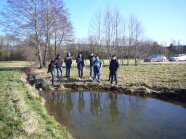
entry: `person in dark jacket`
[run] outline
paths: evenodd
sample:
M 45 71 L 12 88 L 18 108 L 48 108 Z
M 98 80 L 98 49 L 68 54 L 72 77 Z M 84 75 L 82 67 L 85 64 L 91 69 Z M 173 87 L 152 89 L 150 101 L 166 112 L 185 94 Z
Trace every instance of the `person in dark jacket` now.
M 116 85 L 118 84 L 117 76 L 117 72 L 119 67 L 119 64 L 115 55 L 113 55 L 112 57 L 112 61 L 111 59 L 109 68 L 110 72 L 111 84 L 111 86 L 114 80 Z
M 70 76 L 70 72 L 72 61 L 71 53 L 69 52 L 65 58 L 64 61 L 66 65 L 66 77 L 69 78 Z
M 83 78 L 83 72 L 84 64 L 84 60 L 81 53 L 79 53 L 77 58 L 76 59 L 77 66 L 78 70 L 78 76 L 81 78 Z
M 60 81 L 59 71 L 61 75 L 61 79 L 63 75 L 63 70 L 62 66 L 63 62 L 59 54 L 58 53 L 55 59 L 56 68 L 57 72 L 57 76 Z
M 48 66 L 48 74 L 50 72 L 52 76 L 52 84 L 54 84 L 55 74 L 55 69 L 54 71 L 55 67 L 55 60 L 51 60 L 50 64 Z
M 93 72 L 94 68 L 94 61 L 96 60 L 94 54 L 92 52 L 89 58 L 90 62 L 90 78 L 93 79 L 93 74 L 94 70 Z

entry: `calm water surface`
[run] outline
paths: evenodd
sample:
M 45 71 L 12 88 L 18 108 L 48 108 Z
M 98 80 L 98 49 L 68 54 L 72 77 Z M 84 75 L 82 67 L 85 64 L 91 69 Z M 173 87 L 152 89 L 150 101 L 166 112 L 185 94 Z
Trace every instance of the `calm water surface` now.
M 46 106 L 49 114 L 55 117 L 58 122 L 67 127 L 75 138 L 82 139 L 154 139 L 162 138 L 169 139 L 186 139 L 186 109 L 178 105 L 161 101 L 156 99 L 143 98 L 121 94 L 101 93 L 91 93 L 87 92 L 81 93 L 50 93 L 42 92 L 41 94 L 46 100 Z

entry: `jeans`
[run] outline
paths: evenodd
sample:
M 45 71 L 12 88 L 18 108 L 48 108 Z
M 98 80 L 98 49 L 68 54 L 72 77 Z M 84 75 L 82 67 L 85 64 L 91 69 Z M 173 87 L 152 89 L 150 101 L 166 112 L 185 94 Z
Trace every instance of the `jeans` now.
M 98 81 L 100 81 L 100 69 L 94 69 L 94 76 L 93 80 L 97 79 L 95 78 L 98 77 Z
M 66 77 L 70 77 L 70 71 L 71 65 L 66 65 Z
M 90 65 L 90 77 L 93 78 L 94 77 L 93 74 L 94 70 L 94 66 L 92 65 Z
M 83 67 L 79 67 L 78 70 L 78 75 L 81 79 L 83 76 Z
M 63 68 L 61 67 L 56 68 L 57 70 L 57 75 L 58 79 L 60 79 L 59 72 L 61 73 L 61 79 L 63 76 Z
M 111 72 L 109 70 L 109 77 L 108 81 L 112 80 L 111 79 Z
M 118 82 L 117 77 L 117 71 L 111 71 L 110 73 L 111 83 L 112 84 L 114 80 L 115 82 L 116 86 Z
M 52 79 L 52 84 L 54 84 L 55 75 L 55 71 L 51 71 Z

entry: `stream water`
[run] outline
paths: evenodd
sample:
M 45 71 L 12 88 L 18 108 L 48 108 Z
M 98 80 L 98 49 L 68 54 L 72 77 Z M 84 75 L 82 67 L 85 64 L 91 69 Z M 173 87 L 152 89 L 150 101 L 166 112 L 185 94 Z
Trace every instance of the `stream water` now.
M 56 119 L 60 123 L 68 128 L 73 136 L 78 139 L 154 139 L 160 138 L 171 139 L 186 139 L 186 108 L 170 103 L 162 101 L 155 99 L 124 95 L 125 94 L 99 93 L 92 93 L 88 92 L 78 93 L 50 93 L 42 92 L 41 96 L 45 97 L 46 103 L 45 103 L 48 113 Z

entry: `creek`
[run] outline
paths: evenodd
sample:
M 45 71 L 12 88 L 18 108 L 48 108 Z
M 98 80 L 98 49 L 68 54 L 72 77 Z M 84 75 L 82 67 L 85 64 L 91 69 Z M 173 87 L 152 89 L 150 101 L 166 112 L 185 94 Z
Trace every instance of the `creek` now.
M 163 101 L 157 99 L 132 96 L 122 94 L 108 93 L 85 92 L 69 93 L 61 93 L 41 92 L 40 95 L 46 100 L 45 105 L 49 114 L 55 118 L 59 123 L 67 127 L 75 138 L 80 139 L 137 139 L 135 138 L 152 139 L 162 138 L 169 139 L 182 139 L 180 138 L 186 139 L 186 108 L 180 106 L 175 104 Z

